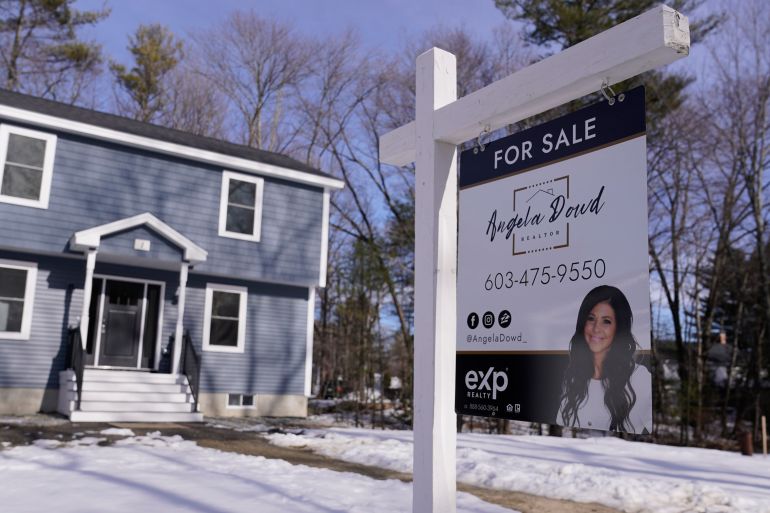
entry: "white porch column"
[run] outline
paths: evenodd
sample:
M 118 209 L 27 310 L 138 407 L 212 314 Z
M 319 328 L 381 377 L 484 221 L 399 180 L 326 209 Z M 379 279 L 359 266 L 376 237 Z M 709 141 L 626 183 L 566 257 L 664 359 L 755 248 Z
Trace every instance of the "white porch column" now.
M 416 93 L 416 113 L 415 242 L 414 436 L 413 513 L 454 513 L 456 509 L 456 417 L 454 410 L 456 332 L 457 184 L 456 145 L 438 141 L 433 136 L 436 110 L 456 100 L 456 60 L 454 55 L 434 47 L 417 58 Z
M 176 324 L 174 343 L 174 348 L 172 364 L 172 373 L 175 374 L 179 372 L 182 345 L 183 343 L 183 323 L 185 307 L 186 287 L 188 276 L 189 262 L 182 262 L 180 273 L 180 278 L 177 301 L 178 305 L 178 316 Z
M 83 291 L 83 297 L 79 328 L 81 336 L 81 343 L 84 350 L 87 344 L 88 330 L 90 319 L 90 306 L 92 291 L 93 278 L 97 251 L 97 248 L 88 248 L 86 260 L 86 273 Z

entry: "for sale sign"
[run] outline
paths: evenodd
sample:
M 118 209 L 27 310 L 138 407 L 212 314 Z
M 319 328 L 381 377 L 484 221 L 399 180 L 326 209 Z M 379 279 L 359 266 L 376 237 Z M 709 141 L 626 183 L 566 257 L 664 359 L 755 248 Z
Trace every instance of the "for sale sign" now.
M 637 433 L 651 432 L 651 379 L 649 369 L 650 327 L 647 229 L 646 154 L 644 89 L 640 87 L 616 98 L 615 103 L 601 102 L 560 118 L 488 144 L 483 151 L 464 151 L 460 163 L 456 413 Z

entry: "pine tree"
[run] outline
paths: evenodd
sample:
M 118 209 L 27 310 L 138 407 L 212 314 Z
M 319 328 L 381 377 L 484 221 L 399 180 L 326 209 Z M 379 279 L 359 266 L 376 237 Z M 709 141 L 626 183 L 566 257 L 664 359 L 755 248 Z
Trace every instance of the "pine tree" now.
M 109 15 L 109 10 L 89 11 L 80 11 L 73 8 L 74 0 L 5 0 L 0 3 L 0 70 L 4 78 L 3 87 L 7 89 L 70 102 L 76 102 L 88 75 L 98 72 L 101 62 L 101 45 L 79 39 L 76 34 L 79 28 L 97 23 Z
M 129 71 L 124 65 L 113 62 L 110 67 L 118 86 L 128 98 L 119 102 L 118 109 L 124 114 L 145 122 L 153 121 L 165 108 L 168 94 L 166 88 L 166 77 L 179 63 L 183 55 L 182 42 L 178 41 L 169 29 L 159 24 L 140 25 L 134 35 L 129 38 L 128 48 L 134 59 L 134 65 Z

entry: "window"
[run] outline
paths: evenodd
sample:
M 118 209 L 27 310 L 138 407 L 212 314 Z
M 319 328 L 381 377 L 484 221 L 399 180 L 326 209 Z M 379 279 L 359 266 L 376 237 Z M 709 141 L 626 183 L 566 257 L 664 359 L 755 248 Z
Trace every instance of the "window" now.
M 235 394 L 229 393 L 227 396 L 227 408 L 255 408 L 254 395 L 239 394 Z
M 0 339 L 29 339 L 37 271 L 36 265 L 25 262 L 20 262 L 0 260 Z
M 243 240 L 260 241 L 263 191 L 264 182 L 262 178 L 225 171 L 223 175 L 220 200 L 219 235 Z
M 238 286 L 207 284 L 205 302 L 203 349 L 209 351 L 232 352 L 242 353 L 244 349 L 247 293 L 247 288 Z
M 4 125 L 0 127 L 0 201 L 15 204 L 46 209 L 48 205 L 56 141 L 55 135 Z

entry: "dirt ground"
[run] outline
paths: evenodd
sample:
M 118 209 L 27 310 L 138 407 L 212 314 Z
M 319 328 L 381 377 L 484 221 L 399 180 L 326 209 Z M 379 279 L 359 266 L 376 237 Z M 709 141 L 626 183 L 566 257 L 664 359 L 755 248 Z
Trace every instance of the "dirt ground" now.
M 0 418 L 0 445 L 7 447 L 28 444 L 37 439 L 56 439 L 66 442 L 87 434 L 92 435 L 110 427 L 130 428 L 137 435 L 158 431 L 164 435 L 178 435 L 187 440 L 195 441 L 198 445 L 223 451 L 283 460 L 295 464 L 328 469 L 335 471 L 357 473 L 376 479 L 396 479 L 407 482 L 411 481 L 411 475 L 375 467 L 337 460 L 316 454 L 307 449 L 278 447 L 269 443 L 261 434 L 254 432 L 242 432 L 209 424 L 147 424 L 125 423 L 110 424 L 90 423 L 77 424 L 54 416 L 37 416 L 19 423 L 5 418 Z M 525 513 L 618 513 L 618 510 L 594 503 L 581 503 L 536 496 L 524 493 L 489 489 L 458 483 L 458 490 L 475 495 L 483 500 Z M 300 429 L 307 424 L 275 419 L 269 422 L 271 431 L 280 431 L 288 429 Z M 109 445 L 123 436 L 98 435 L 107 439 L 99 445 Z

